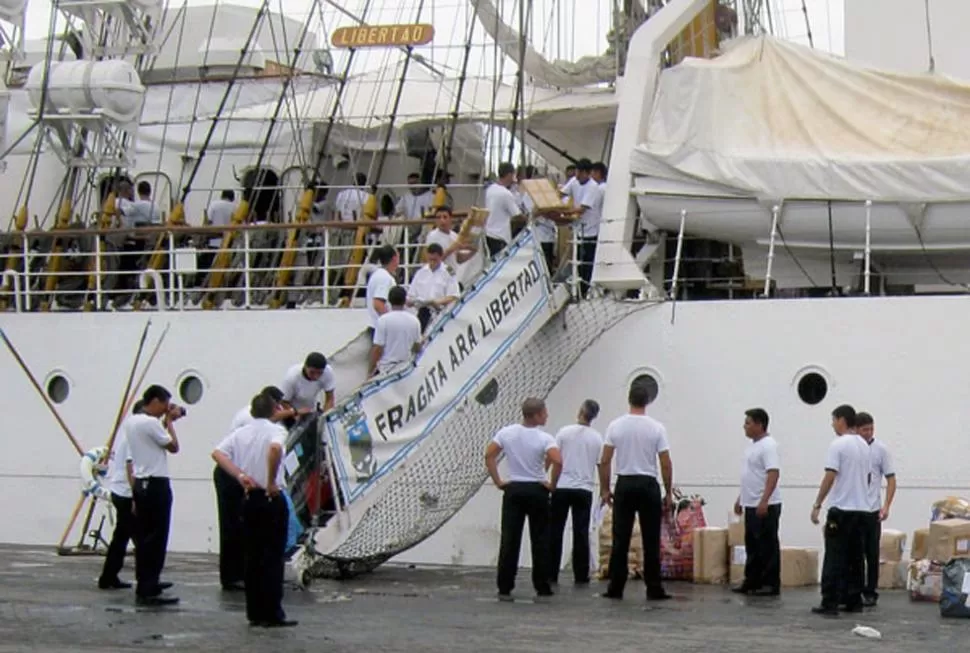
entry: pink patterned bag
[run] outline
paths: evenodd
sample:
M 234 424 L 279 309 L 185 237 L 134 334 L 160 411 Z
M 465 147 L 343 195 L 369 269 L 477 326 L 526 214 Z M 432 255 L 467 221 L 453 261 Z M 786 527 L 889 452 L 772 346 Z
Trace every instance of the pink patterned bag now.
M 673 514 L 664 514 L 661 526 L 661 574 L 663 579 L 693 581 L 693 531 L 707 526 L 703 509 L 704 501 L 698 494 L 685 497 L 675 487 L 673 491 L 674 507 Z

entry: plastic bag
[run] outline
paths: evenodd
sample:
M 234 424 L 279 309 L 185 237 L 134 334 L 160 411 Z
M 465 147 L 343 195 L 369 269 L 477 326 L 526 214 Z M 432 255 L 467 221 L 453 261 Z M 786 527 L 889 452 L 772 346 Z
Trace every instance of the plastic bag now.
M 953 518 L 970 519 L 970 502 L 966 499 L 951 496 L 936 502 L 932 505 L 931 512 L 931 522 Z
M 940 597 L 940 613 L 942 617 L 970 618 L 970 559 L 957 558 L 950 561 L 942 569 L 942 589 Z
M 694 531 L 707 525 L 703 509 L 704 501 L 699 495 L 685 497 L 675 488 L 673 492 L 675 505 L 673 514 L 665 514 L 661 526 L 661 576 L 667 580 L 693 580 L 693 566 L 694 554 L 693 549 Z

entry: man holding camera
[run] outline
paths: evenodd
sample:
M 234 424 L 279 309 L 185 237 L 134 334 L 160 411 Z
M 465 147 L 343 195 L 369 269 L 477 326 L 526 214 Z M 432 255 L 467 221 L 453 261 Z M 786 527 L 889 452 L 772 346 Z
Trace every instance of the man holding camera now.
M 126 431 L 134 481 L 133 487 L 134 531 L 135 540 L 136 604 L 158 606 L 175 604 L 180 600 L 176 597 L 162 595 L 163 586 L 159 582 L 165 559 L 171 518 L 172 494 L 167 464 L 167 454 L 179 452 L 179 444 L 173 423 L 185 415 L 185 409 L 171 402 L 171 393 L 161 385 L 151 385 L 144 393 L 142 399 L 142 414 L 129 417 Z

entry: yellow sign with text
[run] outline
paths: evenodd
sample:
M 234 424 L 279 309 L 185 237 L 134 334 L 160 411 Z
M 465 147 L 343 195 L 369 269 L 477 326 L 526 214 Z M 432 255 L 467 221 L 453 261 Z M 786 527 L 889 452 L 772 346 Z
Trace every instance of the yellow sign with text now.
M 434 27 L 429 24 L 413 24 L 409 25 L 388 25 L 344 27 L 339 28 L 332 34 L 331 41 L 333 47 L 342 48 L 369 48 L 380 47 L 419 46 L 425 45 L 431 42 L 434 36 Z

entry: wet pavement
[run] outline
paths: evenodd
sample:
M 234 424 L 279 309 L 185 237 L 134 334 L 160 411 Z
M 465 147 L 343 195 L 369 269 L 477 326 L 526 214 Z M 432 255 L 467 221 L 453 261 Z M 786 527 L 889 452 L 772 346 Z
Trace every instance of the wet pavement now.
M 290 617 L 301 621 L 297 628 L 276 630 L 252 629 L 246 624 L 242 594 L 224 594 L 219 587 L 215 556 L 170 554 L 165 575 L 182 601 L 176 608 L 135 608 L 132 590 L 98 591 L 95 584 L 102 558 L 89 556 L 59 557 L 51 549 L 0 546 L 0 651 L 144 651 L 148 650 L 343 651 L 452 651 L 550 652 L 647 651 L 652 653 L 702 651 L 872 651 L 916 653 L 965 650 L 970 639 L 970 620 L 941 620 L 936 604 L 912 603 L 904 591 L 884 592 L 878 608 L 860 615 L 845 615 L 837 619 L 816 617 L 808 609 L 818 601 L 817 587 L 785 591 L 780 599 L 736 597 L 724 587 L 670 583 L 667 588 L 678 598 L 660 605 L 644 603 L 642 584 L 631 582 L 622 603 L 598 598 L 599 583 L 579 589 L 565 582 L 550 603 L 533 603 L 526 570 L 520 573 L 515 603 L 499 603 L 495 598 L 492 570 L 461 568 L 417 568 L 389 565 L 352 582 L 318 581 L 307 590 L 288 590 L 284 604 Z M 856 623 L 870 626 L 882 632 L 882 641 L 864 639 L 850 633 Z M 131 579 L 130 559 L 122 578 Z

